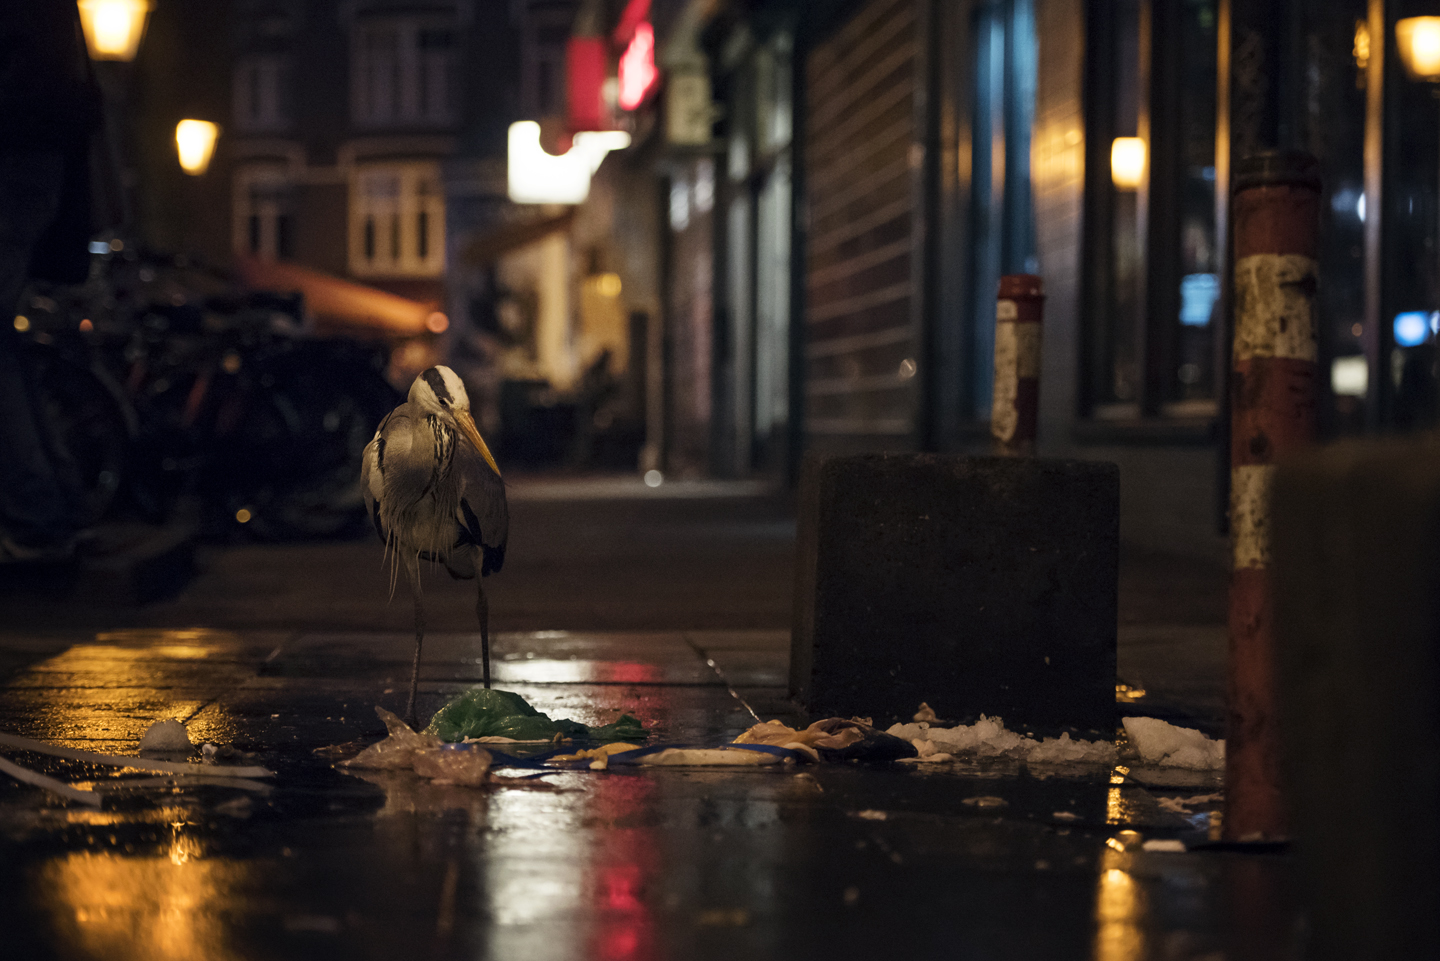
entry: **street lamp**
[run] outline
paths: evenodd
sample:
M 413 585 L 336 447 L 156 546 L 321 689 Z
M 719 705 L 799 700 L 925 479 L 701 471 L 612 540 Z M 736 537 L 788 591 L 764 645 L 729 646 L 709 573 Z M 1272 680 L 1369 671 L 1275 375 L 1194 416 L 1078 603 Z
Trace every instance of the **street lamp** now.
M 1139 190 L 1143 182 L 1146 163 L 1146 145 L 1144 139 L 1137 137 L 1120 137 L 1113 140 L 1111 157 L 1112 181 L 1117 189 L 1131 191 Z
M 78 8 L 90 57 L 95 60 L 112 60 L 128 62 L 135 58 L 153 5 L 153 0 L 78 0 Z
M 1412 79 L 1435 83 L 1440 81 L 1440 17 L 1427 16 L 1401 19 L 1396 24 L 1397 45 L 1402 62 L 1408 75 Z
M 175 137 L 179 162 L 185 172 L 193 176 L 198 176 L 205 173 L 212 157 L 219 131 L 218 126 L 212 122 L 193 119 L 184 119 L 177 124 Z

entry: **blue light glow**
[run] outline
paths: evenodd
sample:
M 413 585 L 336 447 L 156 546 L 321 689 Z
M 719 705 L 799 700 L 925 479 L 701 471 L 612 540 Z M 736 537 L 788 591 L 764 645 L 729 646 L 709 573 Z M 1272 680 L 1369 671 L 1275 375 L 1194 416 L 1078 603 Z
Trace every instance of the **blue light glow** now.
M 1397 345 L 1405 347 L 1417 346 L 1425 342 L 1431 331 L 1431 319 L 1429 313 L 1418 311 L 1397 313 L 1393 321 L 1394 339 Z
M 110 253 L 110 246 L 108 242 L 104 241 L 92 241 L 88 244 L 89 253 L 98 255 Z
M 1189 326 L 1204 326 L 1210 323 L 1215 302 L 1219 294 L 1218 278 L 1215 274 L 1204 273 L 1185 275 L 1181 281 L 1181 303 L 1179 317 L 1181 324 Z

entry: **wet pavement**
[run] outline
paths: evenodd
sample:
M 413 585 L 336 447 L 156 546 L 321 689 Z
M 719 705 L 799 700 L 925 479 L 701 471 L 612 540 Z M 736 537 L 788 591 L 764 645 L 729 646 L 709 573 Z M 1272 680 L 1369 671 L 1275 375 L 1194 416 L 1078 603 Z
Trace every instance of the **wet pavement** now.
M 195 742 L 212 741 L 276 772 L 273 779 L 202 785 L 5 749 L 1 757 L 104 794 L 98 811 L 0 777 L 0 957 L 76 959 L 408 959 L 927 958 L 1205 961 L 1296 958 L 1299 935 L 1288 856 L 1199 848 L 1181 854 L 1142 850 L 1146 840 L 1206 844 L 1219 785 L 1213 775 L 1137 767 L 1041 767 L 1010 761 L 874 767 L 838 763 L 787 768 L 569 770 L 486 790 L 433 784 L 410 773 L 344 772 L 333 764 L 385 734 L 374 707 L 403 711 L 412 645 L 405 589 L 391 602 L 378 543 L 209 546 L 198 579 L 180 596 L 141 607 L 0 589 L 0 732 L 127 756 L 154 720 L 184 718 Z M 785 695 L 795 525 L 787 500 L 725 485 L 665 485 L 658 497 L 637 484 L 516 483 L 511 557 L 489 585 L 498 683 L 544 711 L 594 725 L 630 712 L 653 723 L 654 740 L 713 742 L 732 738 L 760 718 L 807 722 Z M 1173 558 L 1122 557 L 1119 669 L 1123 680 L 1148 693 L 1121 708 L 1219 731 L 1224 680 L 1223 571 Z M 422 715 L 480 680 L 471 584 L 429 577 Z
M 172 715 L 187 720 L 192 738 L 227 745 L 277 772 L 272 783 L 188 786 L 7 749 L 11 760 L 104 793 L 99 811 L 65 804 L 32 787 L 0 780 L 0 915 L 9 958 L 437 958 L 596 959 L 889 957 L 1165 959 L 1285 958 L 1296 942 L 1287 857 L 1208 850 L 1163 854 L 1140 849 L 1147 839 L 1206 840 L 1208 819 L 1165 810 L 1158 799 L 1208 793 L 1202 782 L 1141 785 L 1126 767 L 1044 769 L 1008 761 L 927 766 L 808 765 L 797 768 L 562 771 L 518 785 L 480 789 L 435 785 L 407 772 L 341 773 L 332 763 L 384 734 L 373 705 L 402 710 L 411 638 L 399 633 L 132 630 L 107 633 L 30 662 L 0 688 L 0 731 L 108 753 L 131 754 L 151 722 Z M 496 639 L 497 682 L 552 715 L 605 724 L 626 710 L 653 722 L 656 739 L 697 742 L 733 737 L 760 716 L 802 721 L 784 695 L 785 634 L 777 631 L 605 632 L 509 632 Z M 422 714 L 479 679 L 475 635 L 445 632 L 427 639 Z

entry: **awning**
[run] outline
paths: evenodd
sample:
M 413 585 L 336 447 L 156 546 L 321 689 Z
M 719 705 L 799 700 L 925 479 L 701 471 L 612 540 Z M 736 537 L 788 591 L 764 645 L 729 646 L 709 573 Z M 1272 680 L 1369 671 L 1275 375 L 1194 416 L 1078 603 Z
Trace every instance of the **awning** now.
M 304 295 L 307 312 L 322 326 L 360 327 L 391 334 L 414 335 L 428 332 L 427 320 L 439 307 L 435 304 L 418 302 L 372 287 L 295 264 L 267 261 L 236 255 L 236 271 L 246 284 L 255 288 L 288 293 L 297 291 Z

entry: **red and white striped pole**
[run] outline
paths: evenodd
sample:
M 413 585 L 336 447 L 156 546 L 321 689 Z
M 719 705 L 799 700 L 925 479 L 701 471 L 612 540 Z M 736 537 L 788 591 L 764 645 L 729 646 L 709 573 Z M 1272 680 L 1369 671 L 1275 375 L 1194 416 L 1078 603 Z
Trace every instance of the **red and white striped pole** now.
M 1277 459 L 1314 441 L 1316 433 L 1316 398 L 1319 373 L 1315 305 L 1320 189 L 1319 164 L 1313 157 L 1298 151 L 1264 151 L 1236 163 L 1232 215 L 1234 227 L 1234 329 L 1231 396 L 1232 414 L 1230 524 L 1233 553 L 1229 605 L 1226 789 L 1223 837 L 1231 841 L 1274 841 L 1288 833 L 1280 780 L 1280 731 L 1277 717 L 1273 609 L 1270 580 L 1270 492 Z
M 1044 297 L 1042 279 L 1036 275 L 1013 274 L 1000 277 L 995 326 L 994 377 L 991 429 L 997 453 L 1010 456 L 1033 454 L 1037 435 L 1041 337 Z

